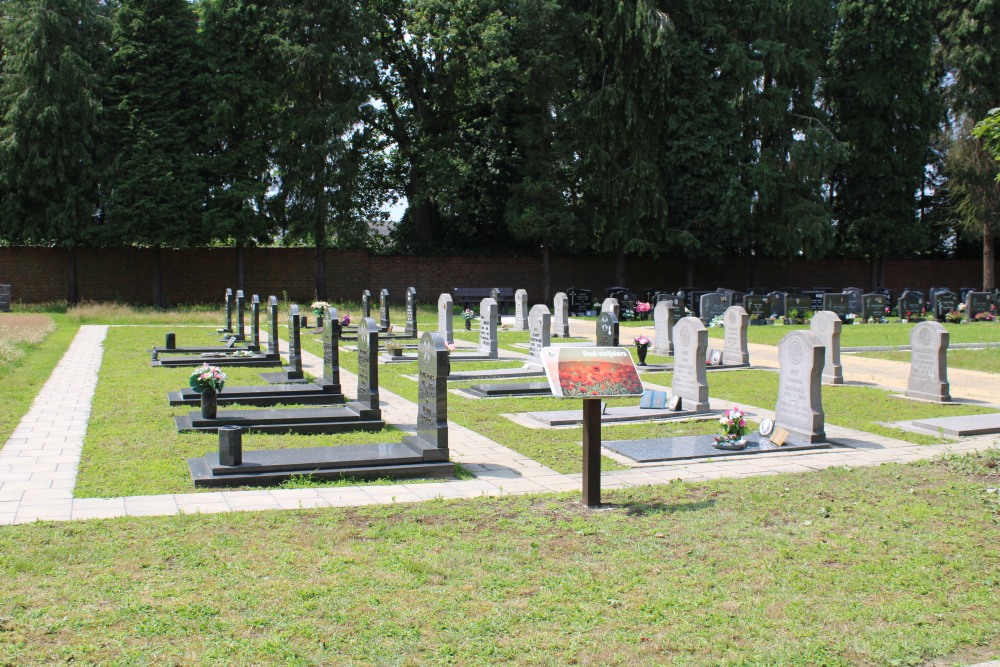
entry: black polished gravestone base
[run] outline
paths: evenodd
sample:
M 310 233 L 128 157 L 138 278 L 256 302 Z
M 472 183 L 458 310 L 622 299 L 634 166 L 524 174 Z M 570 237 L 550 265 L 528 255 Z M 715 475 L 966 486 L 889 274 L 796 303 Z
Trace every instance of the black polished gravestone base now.
M 639 440 L 605 441 L 602 447 L 620 454 L 639 463 L 643 463 L 713 457 L 717 457 L 783 451 L 798 451 L 816 449 L 827 449 L 832 446 L 828 443 L 821 443 L 809 445 L 788 445 L 780 446 L 774 445 L 771 441 L 756 434 L 750 434 L 746 437 L 748 445 L 744 450 L 723 450 L 714 447 L 714 436 L 710 435 L 687 436 L 668 438 L 658 438 Z
M 224 353 L 205 353 L 197 356 L 181 356 L 164 359 L 153 359 L 150 365 L 154 367 L 186 367 L 199 366 L 206 363 L 213 366 L 226 367 L 274 367 L 282 365 L 279 355 L 267 353 L 263 354 L 257 353 L 250 356 L 235 356 Z
M 168 354 L 191 355 L 197 355 L 205 353 L 229 353 L 236 352 L 240 350 L 247 350 L 253 352 L 260 352 L 260 345 L 247 342 L 240 346 L 235 346 L 238 341 L 233 340 L 231 345 L 219 346 L 187 347 L 176 347 L 170 348 L 157 346 L 152 348 L 152 359 L 158 359 L 159 355 Z M 224 339 L 228 341 L 231 339 Z
M 242 404 L 265 407 L 283 405 L 328 405 L 343 404 L 345 400 L 344 394 L 339 391 L 340 386 L 320 381 L 314 383 L 228 387 L 218 395 L 218 405 Z M 195 406 L 200 404 L 200 395 L 191 389 L 168 392 L 168 401 L 171 406 Z
M 296 371 L 291 367 L 283 367 L 283 370 L 275 372 L 261 373 L 259 375 L 263 380 L 271 385 L 287 385 L 292 384 L 305 385 L 311 381 L 300 371 Z
M 420 448 L 408 445 L 405 438 L 403 442 L 365 445 L 350 445 L 294 449 L 252 451 L 242 452 L 242 464 L 234 466 L 220 465 L 218 452 L 212 452 L 203 457 L 188 459 L 190 473 L 197 487 L 275 486 L 295 476 L 308 475 L 317 479 L 339 479 L 344 478 L 375 479 L 387 477 L 454 477 L 455 466 L 447 460 L 430 460 Z
M 548 382 L 528 382 L 526 383 L 491 384 L 474 385 L 460 391 L 464 394 L 478 398 L 503 398 L 545 396 L 553 396 Z
M 182 416 L 175 417 L 178 432 L 217 432 L 220 426 L 233 425 L 243 427 L 247 432 L 269 433 L 321 434 L 367 431 L 374 432 L 382 430 L 385 425 L 379 410 L 370 410 L 357 403 L 350 403 L 344 406 L 315 408 L 260 410 L 219 410 L 215 419 L 202 418 L 200 411 L 194 411 Z

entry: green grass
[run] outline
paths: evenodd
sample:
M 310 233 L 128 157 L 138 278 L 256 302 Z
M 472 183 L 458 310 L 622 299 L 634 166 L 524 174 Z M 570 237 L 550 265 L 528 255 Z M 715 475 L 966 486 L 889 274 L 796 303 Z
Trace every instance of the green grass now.
M 846 325 L 842 328 L 841 347 L 900 346 L 910 344 L 909 335 L 916 324 L 886 323 L 888 324 Z M 1000 342 L 1000 325 L 988 323 L 944 324 L 950 335 L 950 343 Z M 766 325 L 748 327 L 748 341 L 752 343 L 775 345 L 790 331 L 800 329 L 808 330 L 809 326 L 782 326 Z M 708 329 L 709 336 L 713 338 L 723 338 L 725 329 L 718 327 Z
M 0 393 L 0 443 L 6 442 L 23 416 L 27 413 L 38 392 L 45 383 L 71 343 L 80 326 L 61 314 L 51 314 L 56 329 L 38 343 L 18 343 L 18 358 L 12 362 L 0 364 L 0 381 L 3 385 L 3 389 Z
M 970 349 L 948 349 L 947 358 L 948 368 L 958 368 L 993 373 L 1000 373 L 1000 348 Z M 896 351 L 894 352 L 874 352 L 858 353 L 859 356 L 909 363 L 911 355 L 909 351 Z
M 0 664 L 395 665 L 760 665 L 787 666 L 922 665 L 934 660 L 966 664 L 1000 656 L 1000 556 L 993 539 L 1000 515 L 983 502 L 983 484 L 941 464 L 924 464 L 667 485 L 604 493 L 611 510 L 585 511 L 571 494 L 377 507 L 115 519 L 0 527 Z

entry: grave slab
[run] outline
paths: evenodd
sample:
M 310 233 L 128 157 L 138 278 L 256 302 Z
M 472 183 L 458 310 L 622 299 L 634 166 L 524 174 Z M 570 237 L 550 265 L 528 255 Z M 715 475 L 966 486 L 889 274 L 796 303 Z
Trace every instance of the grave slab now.
M 552 396 L 550 385 L 546 382 L 536 382 L 474 385 L 460 392 L 466 395 L 477 398 L 505 398 L 539 396 Z
M 776 446 L 769 440 L 754 434 L 748 434 L 746 438 L 748 443 L 746 449 L 737 451 L 718 449 L 714 447 L 714 436 L 710 435 L 687 436 L 668 438 L 658 438 L 639 440 L 605 441 L 603 447 L 626 457 L 638 463 L 643 463 L 764 453 L 762 452 L 795 451 L 818 449 L 826 449 L 832 446 L 828 443 L 805 445 L 794 445 Z
M 248 410 L 218 410 L 216 419 L 204 419 L 199 410 L 174 418 L 179 432 L 198 432 L 217 433 L 220 426 L 241 426 L 248 432 L 270 433 L 323 434 L 357 431 L 380 431 L 386 423 L 355 402 L 342 406 L 311 408 Z
M 704 416 L 706 411 L 684 410 L 683 405 L 681 410 L 665 410 L 644 409 L 637 406 L 615 407 L 608 407 L 601 416 L 601 424 L 670 420 Z M 548 427 L 572 426 L 582 424 L 583 420 L 583 409 L 525 413 L 528 418 Z
M 973 415 L 915 420 L 910 423 L 915 428 L 935 433 L 960 437 L 1000 433 L 1000 413 L 994 414 Z

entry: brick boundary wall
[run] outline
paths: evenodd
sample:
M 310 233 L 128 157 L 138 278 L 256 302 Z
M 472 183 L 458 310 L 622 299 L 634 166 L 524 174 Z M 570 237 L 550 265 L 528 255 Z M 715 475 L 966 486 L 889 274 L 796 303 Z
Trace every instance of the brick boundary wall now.
M 373 256 L 364 251 L 328 250 L 326 273 L 328 299 L 357 301 L 366 287 L 376 296 L 381 288 L 388 288 L 393 302 L 401 306 L 405 289 L 414 285 L 421 303 L 435 303 L 439 294 L 456 287 L 505 287 L 527 289 L 531 303 L 542 302 L 544 283 L 542 255 L 513 257 L 444 256 Z M 153 250 L 132 248 L 78 249 L 77 254 L 80 300 L 151 304 L 153 299 Z M 237 252 L 231 248 L 161 250 L 165 296 L 170 304 L 220 302 L 226 287 L 237 287 Z M 67 251 L 56 248 L 0 248 L 0 284 L 12 285 L 12 302 L 32 303 L 65 300 L 67 292 Z M 244 291 L 249 294 L 286 296 L 301 303 L 313 299 L 314 250 L 307 248 L 263 248 L 244 251 Z M 868 291 L 869 264 L 859 260 L 758 260 L 754 269 L 754 286 L 772 289 L 787 287 L 859 287 Z M 927 291 L 931 287 L 981 287 L 982 271 L 980 260 L 886 260 L 884 285 L 897 292 L 906 287 Z M 572 287 L 591 288 L 597 297 L 616 282 L 614 257 L 590 256 L 551 257 L 551 288 L 553 293 Z M 627 258 L 625 285 L 636 291 L 651 288 L 672 290 L 687 285 L 688 261 L 677 258 Z M 721 263 L 702 261 L 693 264 L 693 287 L 712 289 L 722 286 L 745 291 L 748 287 L 743 258 Z

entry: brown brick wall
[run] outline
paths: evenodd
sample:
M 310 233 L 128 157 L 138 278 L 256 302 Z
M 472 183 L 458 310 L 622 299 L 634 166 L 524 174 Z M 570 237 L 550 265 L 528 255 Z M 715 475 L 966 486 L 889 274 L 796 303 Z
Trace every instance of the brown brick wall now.
M 406 286 L 415 286 L 421 302 L 434 302 L 440 293 L 456 287 L 506 287 L 527 289 L 532 304 L 541 301 L 544 283 L 541 255 L 516 257 L 373 257 L 362 251 L 331 250 L 327 252 L 326 283 L 331 300 L 359 300 L 362 289 L 388 289 L 394 301 L 401 303 Z M 683 259 L 628 258 L 626 284 L 633 289 L 672 289 L 689 286 L 713 289 L 721 286 L 744 290 L 751 286 L 770 288 L 826 286 L 836 288 L 855 286 L 870 290 L 868 263 L 854 260 L 788 261 L 757 260 L 750 280 L 743 259 L 718 264 L 706 261 L 692 263 L 693 281 L 688 285 L 688 262 Z M 79 249 L 77 256 L 80 299 L 148 304 L 153 298 L 154 253 L 146 248 Z M 237 286 L 237 252 L 230 247 L 162 251 L 164 290 L 170 304 L 218 302 L 227 287 Z M 66 250 L 49 248 L 0 248 L 0 284 L 11 284 L 14 303 L 65 300 L 68 266 Z M 247 249 L 244 264 L 246 294 L 287 296 L 303 303 L 314 295 L 314 251 L 307 248 Z M 896 291 L 909 287 L 925 290 L 934 286 L 981 287 L 981 262 L 974 260 L 888 260 L 885 269 L 886 286 Z M 551 284 L 553 292 L 573 287 L 591 288 L 598 295 L 615 283 L 615 263 L 613 257 L 552 257 Z

